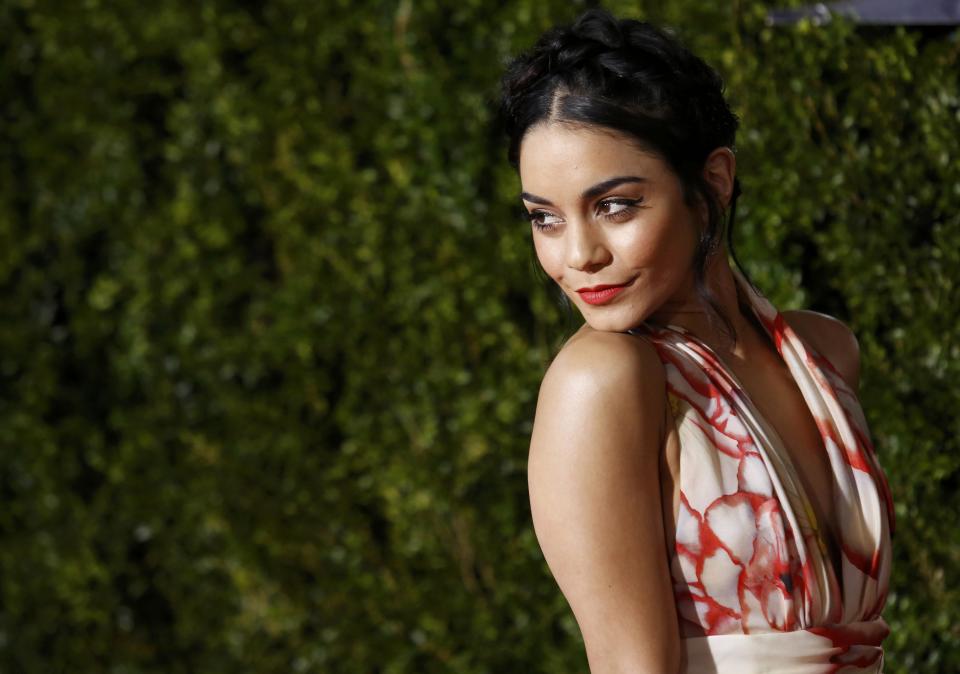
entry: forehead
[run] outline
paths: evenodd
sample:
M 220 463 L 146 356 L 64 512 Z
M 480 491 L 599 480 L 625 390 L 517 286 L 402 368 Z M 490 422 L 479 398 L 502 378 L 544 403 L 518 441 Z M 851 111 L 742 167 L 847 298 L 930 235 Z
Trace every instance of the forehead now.
M 654 180 L 662 176 L 667 167 L 664 161 L 654 153 L 641 149 L 630 137 L 616 131 L 592 127 L 578 127 L 552 122 L 531 127 L 522 141 L 519 154 L 519 173 L 524 189 L 529 191 L 546 190 L 551 186 L 591 184 L 614 175 L 639 175 Z

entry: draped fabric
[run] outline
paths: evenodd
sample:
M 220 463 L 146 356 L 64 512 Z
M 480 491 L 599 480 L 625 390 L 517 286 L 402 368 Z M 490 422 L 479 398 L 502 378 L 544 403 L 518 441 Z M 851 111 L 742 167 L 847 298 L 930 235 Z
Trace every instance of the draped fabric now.
M 820 432 L 832 472 L 835 546 L 839 548 L 840 568 L 836 568 L 828 552 L 826 532 L 821 528 L 791 457 L 774 428 L 758 412 L 742 385 L 710 348 L 682 326 L 645 324 L 629 332 L 644 335 L 655 347 L 666 371 L 667 393 L 680 440 L 680 508 L 670 566 L 687 671 L 716 673 L 791 672 L 798 674 L 882 672 L 882 641 L 890 631 L 880 615 L 888 593 L 894 512 L 886 478 L 876 458 L 863 412 L 856 396 L 831 363 L 794 332 L 777 309 L 734 268 L 735 283 L 772 340 L 798 386 Z

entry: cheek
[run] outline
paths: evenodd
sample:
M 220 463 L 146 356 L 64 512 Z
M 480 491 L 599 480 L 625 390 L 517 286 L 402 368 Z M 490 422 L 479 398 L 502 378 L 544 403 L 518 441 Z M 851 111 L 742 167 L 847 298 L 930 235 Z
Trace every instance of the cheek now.
M 631 266 L 644 267 L 651 267 L 665 265 L 672 265 L 685 253 L 685 243 L 683 234 L 675 228 L 668 225 L 664 226 L 651 226 L 652 223 L 642 223 L 634 231 L 625 231 L 617 237 L 618 241 L 616 247 L 620 253 L 623 262 Z
M 551 239 L 537 236 L 534 240 L 535 251 L 540 264 L 546 274 L 552 278 L 556 279 L 562 276 L 563 264 L 563 251 L 562 244 L 560 239 Z
M 633 265 L 649 267 L 683 267 L 692 257 L 696 243 L 696 234 L 686 213 L 679 209 L 670 209 L 656 218 L 651 218 L 637 224 L 636 228 L 623 230 L 619 248 Z

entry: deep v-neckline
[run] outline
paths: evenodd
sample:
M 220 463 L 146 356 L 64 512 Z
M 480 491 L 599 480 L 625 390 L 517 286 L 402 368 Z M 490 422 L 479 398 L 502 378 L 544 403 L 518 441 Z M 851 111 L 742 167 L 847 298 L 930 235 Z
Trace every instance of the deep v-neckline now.
M 732 369 L 714 350 L 687 328 L 674 324 L 652 324 L 659 328 L 665 328 L 692 342 L 720 365 L 721 375 L 729 380 L 732 390 L 739 394 L 735 397 L 735 404 L 744 406 L 762 427 L 765 433 L 781 448 L 782 460 L 786 461 L 797 478 L 806 507 L 808 519 L 813 528 L 821 552 L 827 560 L 827 566 L 839 590 L 839 600 L 842 612 L 845 602 L 842 568 L 843 554 L 839 536 L 828 519 L 813 509 L 813 502 L 807 486 L 800 478 L 801 473 L 796 469 L 796 462 L 783 437 L 769 419 L 761 413 L 753 398 Z M 826 454 L 827 439 L 816 420 L 816 416 L 797 379 L 797 375 L 784 357 L 776 336 L 771 331 L 752 300 L 746 296 L 749 291 L 740 285 L 741 281 L 734 272 L 735 284 L 738 296 L 774 346 L 774 350 L 800 392 L 802 400 L 815 424 L 821 444 L 821 450 Z M 835 506 L 838 496 L 837 475 L 828 454 L 828 461 L 830 482 L 829 497 Z M 779 310 L 774 307 L 778 321 L 786 330 L 790 330 L 806 352 L 811 348 L 786 322 Z M 810 362 L 805 358 L 803 362 Z

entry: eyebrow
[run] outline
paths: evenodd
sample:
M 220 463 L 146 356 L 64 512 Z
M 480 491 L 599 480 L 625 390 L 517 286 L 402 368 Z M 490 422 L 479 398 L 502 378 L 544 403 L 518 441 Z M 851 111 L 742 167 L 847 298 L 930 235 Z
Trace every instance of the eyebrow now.
M 581 194 L 580 199 L 586 201 L 596 197 L 620 185 L 627 183 L 639 183 L 648 182 L 648 179 L 640 176 L 618 176 L 603 181 L 588 188 Z M 553 206 L 552 202 L 542 197 L 526 192 L 522 192 L 519 197 L 523 200 L 542 205 Z

